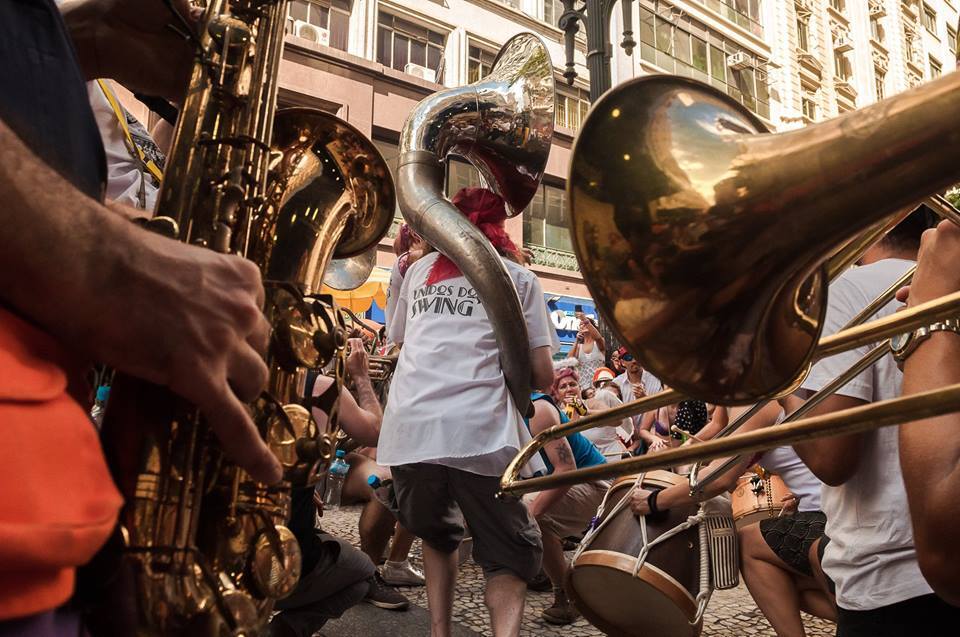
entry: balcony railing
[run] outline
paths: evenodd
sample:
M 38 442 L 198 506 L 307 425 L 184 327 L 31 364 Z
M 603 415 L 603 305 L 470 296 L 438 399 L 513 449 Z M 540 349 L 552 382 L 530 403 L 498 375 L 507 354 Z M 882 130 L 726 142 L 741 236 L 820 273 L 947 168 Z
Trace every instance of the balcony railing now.
M 533 262 L 538 265 L 572 271 L 579 271 L 579 266 L 575 253 L 564 251 L 537 245 L 526 244 L 525 248 L 529 249 L 533 256 Z

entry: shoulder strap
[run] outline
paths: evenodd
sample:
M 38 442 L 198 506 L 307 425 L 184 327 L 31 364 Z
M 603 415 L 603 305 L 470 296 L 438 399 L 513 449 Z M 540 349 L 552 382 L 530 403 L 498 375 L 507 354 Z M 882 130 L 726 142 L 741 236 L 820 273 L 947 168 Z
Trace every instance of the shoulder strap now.
M 125 111 L 113 93 L 106 81 L 98 78 L 97 82 L 109 103 L 122 130 L 124 137 L 124 142 L 128 151 L 134 159 L 138 159 L 145 169 L 156 179 L 158 183 L 162 180 L 162 171 L 152 159 L 148 158 L 142 149 L 135 143 L 129 130 Z

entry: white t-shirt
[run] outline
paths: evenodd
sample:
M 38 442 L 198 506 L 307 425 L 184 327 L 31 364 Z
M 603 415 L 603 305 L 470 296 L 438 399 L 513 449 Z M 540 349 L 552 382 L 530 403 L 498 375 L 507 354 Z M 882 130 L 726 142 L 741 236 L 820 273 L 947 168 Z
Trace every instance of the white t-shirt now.
M 622 419 L 620 424 L 613 424 L 601 427 L 595 427 L 581 432 L 586 438 L 592 442 L 605 457 L 618 458 L 627 450 L 620 438 L 620 434 L 627 438 L 632 435 L 633 429 L 632 419 L 627 417 Z M 591 413 L 606 411 L 622 405 L 621 401 L 610 391 L 602 389 L 597 391 L 594 397 L 586 401 L 586 405 Z
M 142 209 L 153 212 L 159 188 L 153 182 L 151 175 L 141 170 L 141 161 L 132 157 L 126 145 L 123 131 L 112 108 L 97 81 L 90 81 L 87 85 L 90 102 L 101 136 L 105 152 L 107 168 L 107 184 L 105 198 L 135 207 L 140 208 L 140 191 L 143 186 L 145 204 Z
M 768 471 L 781 477 L 790 492 L 799 498 L 798 511 L 821 511 L 821 483 L 803 462 L 791 446 L 782 446 L 767 451 L 760 457 L 759 464 Z
M 400 261 L 399 257 L 392 267 L 388 286 L 384 322 L 387 332 L 389 342 L 389 332 L 393 322 L 394 315 L 396 311 L 397 303 L 404 277 L 400 272 Z
M 433 253 L 417 261 L 406 271 L 388 337 L 391 341 L 403 344 L 385 410 L 378 448 L 378 463 L 387 466 L 424 462 L 441 464 L 483 475 L 500 475 L 522 445 L 531 437 L 506 387 L 493 328 L 474 289 L 462 274 L 428 287 L 425 282 L 438 254 Z M 546 346 L 559 350 L 559 340 L 549 318 L 541 287 L 535 275 L 518 264 L 503 261 L 516 286 L 527 325 L 530 349 Z
M 871 610 L 933 592 L 920 573 L 915 552 L 907 500 L 899 462 L 897 427 L 885 427 L 865 434 L 857 472 L 844 484 L 838 487 L 822 486 L 822 507 L 827 517 L 826 534 L 832 539 L 825 550 L 822 567 L 836 585 L 838 606 L 850 610 Z M 824 335 L 835 333 L 912 266 L 913 262 L 900 259 L 886 259 L 844 272 L 830 287 Z M 891 355 L 887 355 L 839 390 L 838 394 L 872 402 L 898 397 L 901 392 L 902 375 Z M 871 347 L 865 346 L 826 359 L 816 364 L 801 387 L 810 390 L 819 390 L 868 352 Z M 883 317 L 893 313 L 900 304 L 892 300 L 874 316 Z
M 636 401 L 633 391 L 633 386 L 628 377 L 628 373 L 626 371 L 614 378 L 614 383 L 618 386 L 621 392 L 622 401 L 625 403 Z M 647 396 L 651 396 L 662 391 L 662 384 L 659 379 L 646 369 L 643 369 L 641 375 L 641 382 L 643 383 Z M 640 426 L 643 412 L 632 417 L 635 428 Z

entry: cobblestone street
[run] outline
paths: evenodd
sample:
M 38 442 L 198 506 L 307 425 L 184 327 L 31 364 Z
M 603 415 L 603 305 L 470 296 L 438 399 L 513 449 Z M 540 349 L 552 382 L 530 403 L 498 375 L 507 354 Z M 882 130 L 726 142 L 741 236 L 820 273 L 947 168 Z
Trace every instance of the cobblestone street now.
M 739 637 L 743 636 L 774 637 L 774 633 L 742 583 L 738 588 L 726 591 L 719 591 L 714 594 L 705 615 L 702 636 L 707 637 Z M 485 636 L 492 637 L 483 600 L 483 581 L 481 570 L 469 559 L 460 569 L 454 606 L 454 621 Z M 552 604 L 552 593 L 529 592 L 521 636 L 554 637 L 584 637 L 602 636 L 601 632 L 582 619 L 569 626 L 553 626 L 540 619 L 540 612 Z M 357 529 L 360 506 L 344 507 L 332 514 L 328 513 L 323 519 L 326 530 L 351 540 L 355 545 L 359 545 Z M 825 637 L 834 635 L 834 624 L 805 616 L 808 637 Z M 372 609 L 379 612 L 397 615 L 394 625 L 399 632 L 392 632 L 389 637 L 422 637 L 424 628 L 411 628 L 405 632 L 402 613 Z M 427 605 L 425 587 L 405 587 L 400 589 L 414 604 L 425 609 Z M 415 543 L 411 558 L 420 567 L 420 540 Z M 371 633 L 356 637 L 380 637 Z

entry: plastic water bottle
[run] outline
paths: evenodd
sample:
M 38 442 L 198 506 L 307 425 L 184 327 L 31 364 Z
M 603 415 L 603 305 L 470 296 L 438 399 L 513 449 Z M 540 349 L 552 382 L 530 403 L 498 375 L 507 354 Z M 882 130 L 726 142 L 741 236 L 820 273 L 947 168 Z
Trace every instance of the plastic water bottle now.
M 392 480 L 389 478 L 382 480 L 376 475 L 369 475 L 367 482 L 373 491 L 376 498 L 390 510 L 392 507 L 392 496 L 391 494 Z
M 346 453 L 343 449 L 336 452 L 336 459 L 331 465 L 326 480 L 326 485 L 324 501 L 324 510 L 332 512 L 337 510 L 340 507 L 342 488 L 347 474 L 349 470 L 349 465 L 344 459 Z
M 108 400 L 110 392 L 110 386 L 106 385 L 102 385 L 97 389 L 95 402 L 91 410 L 91 417 L 99 428 L 102 425 L 106 404 Z

